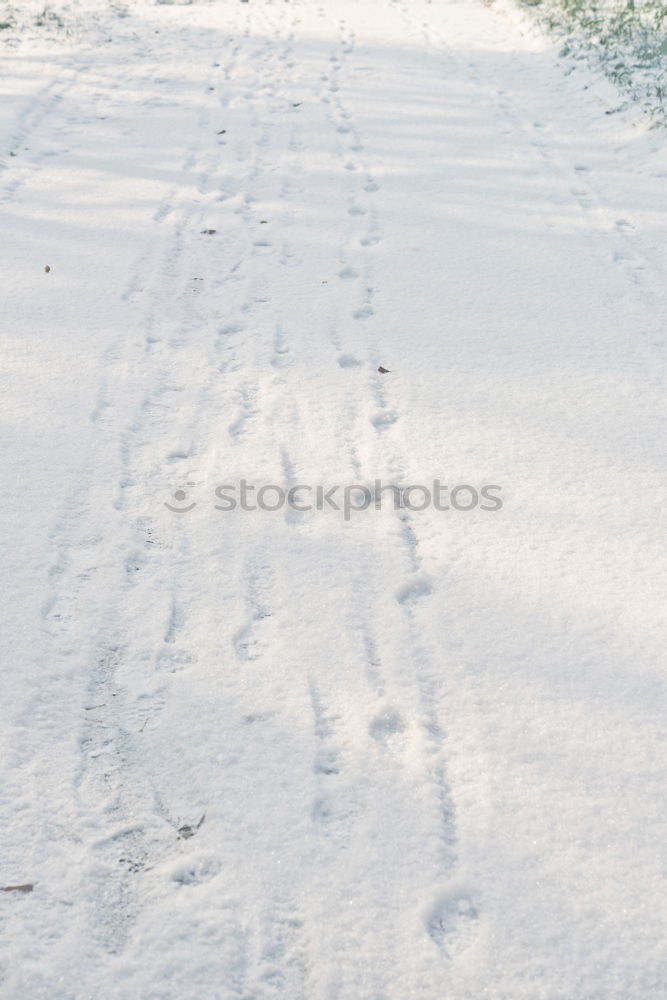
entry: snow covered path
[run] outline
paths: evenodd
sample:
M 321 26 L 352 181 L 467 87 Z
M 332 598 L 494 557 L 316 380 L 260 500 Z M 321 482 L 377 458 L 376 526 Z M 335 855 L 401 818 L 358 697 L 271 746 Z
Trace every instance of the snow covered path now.
M 3 559 L 4 570 L 1 887 L 34 882 L 34 891 L 0 893 L 0 981 L 7 1000 L 481 1000 L 663 1000 L 667 993 L 667 703 L 665 597 L 665 157 L 662 135 L 617 114 L 610 87 L 582 73 L 564 78 L 550 47 L 508 9 L 430 0 L 220 0 L 188 6 L 118 3 L 75 42 L 4 49 L 1 172 Z M 492 484 L 501 487 L 502 510 L 383 510 L 224 511 L 215 490 L 243 479 L 257 486 Z

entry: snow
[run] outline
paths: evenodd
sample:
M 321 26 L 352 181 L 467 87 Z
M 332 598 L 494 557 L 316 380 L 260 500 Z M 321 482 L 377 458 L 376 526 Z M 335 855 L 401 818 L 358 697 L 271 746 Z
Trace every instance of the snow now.
M 7 1000 L 407 1000 L 662 1000 L 667 993 L 664 452 L 665 158 L 663 134 L 631 110 L 607 116 L 619 103 L 611 85 L 581 69 L 565 77 L 551 42 L 508 4 L 417 0 L 218 0 L 184 5 L 81 0 L 63 7 L 62 26 L 13 28 L 4 45 L 1 109 L 2 440 L 3 694 L 0 887 L 34 884 L 33 891 L 0 893 L 0 981 Z M 367 487 L 373 499 L 364 510 L 220 510 L 218 487 L 250 485 Z M 501 510 L 413 510 L 374 503 L 378 485 L 499 486 Z

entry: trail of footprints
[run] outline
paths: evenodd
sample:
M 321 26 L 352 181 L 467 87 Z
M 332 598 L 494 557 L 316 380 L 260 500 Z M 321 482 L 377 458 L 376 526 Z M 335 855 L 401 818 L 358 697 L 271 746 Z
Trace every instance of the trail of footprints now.
M 81 769 L 76 792 L 84 807 L 100 810 L 109 826 L 119 831 L 100 838 L 92 847 L 104 873 L 105 889 L 95 894 L 97 910 L 92 919 L 93 932 L 102 948 L 116 954 L 124 948 L 140 905 L 137 880 L 160 860 L 183 849 L 179 823 L 170 816 L 148 776 L 142 773 L 140 746 L 142 737 L 157 725 L 168 692 L 159 679 L 196 665 L 196 657 L 187 645 L 187 620 L 175 595 L 165 623 L 163 641 L 152 661 L 144 657 L 137 665 L 146 677 L 146 691 L 131 696 L 115 678 L 128 657 L 135 661 L 140 652 L 110 639 L 93 664 L 81 740 Z M 150 385 L 157 386 L 140 398 L 135 419 L 122 436 L 121 473 L 115 509 L 127 513 L 135 508 L 135 492 L 141 482 L 139 457 L 147 439 L 153 443 L 175 408 L 163 405 L 164 395 L 180 392 L 178 381 L 165 378 L 164 365 L 170 352 L 177 351 L 185 342 L 177 327 L 170 340 L 161 332 L 161 314 L 152 304 L 144 317 L 143 365 Z M 159 262 L 150 252 L 140 263 L 137 276 L 125 292 L 125 301 L 132 302 L 147 286 L 152 293 L 163 286 L 165 273 L 182 289 L 185 278 L 182 263 L 198 211 L 183 204 Z M 143 544 L 135 545 L 122 568 L 126 587 L 119 586 L 117 607 L 108 608 L 105 631 L 122 633 L 125 594 L 135 590 L 143 577 L 169 561 L 171 554 L 155 543 L 150 522 L 138 517 L 130 524 L 130 533 Z M 57 583 L 45 616 L 57 629 L 66 630 L 68 618 L 80 599 L 86 600 L 85 576 L 76 587 L 73 567 L 56 561 L 53 576 Z M 250 626 L 237 642 L 240 655 L 252 660 L 259 643 Z M 104 414 L 110 417 L 112 392 L 110 384 L 102 386 L 92 419 L 96 421 Z M 178 878 L 193 885 L 215 874 L 185 863 Z M 207 160 L 190 154 L 190 165 L 194 170 L 200 162 L 199 191 L 208 192 Z M 75 545 L 73 530 L 65 524 L 61 529 L 64 550 L 69 554 Z M 158 222 L 174 215 L 174 204 L 166 201 L 156 215 Z M 187 449 L 173 451 L 170 458 L 176 463 L 192 458 Z M 227 342 L 240 332 L 239 325 L 222 332 Z M 258 622 L 263 614 L 259 605 L 253 610 Z M 150 294 L 149 303 L 160 302 L 160 295 Z M 227 359 L 228 370 L 233 370 L 234 358 Z
M 246 569 L 246 601 L 247 619 L 237 632 L 234 642 L 237 657 L 242 663 L 259 659 L 268 647 L 270 621 L 272 614 L 270 603 L 270 595 L 272 582 L 270 568 L 267 563 L 255 564 L 251 562 Z
M 156 789 L 137 767 L 140 736 L 157 725 L 168 694 L 158 678 L 194 667 L 197 661 L 187 642 L 187 622 L 182 608 L 174 596 L 154 663 L 157 685 L 131 702 L 116 681 L 117 669 L 128 651 L 118 642 L 110 641 L 99 654 L 92 672 L 87 713 L 81 736 L 82 768 L 77 792 L 85 801 L 108 802 L 108 818 L 119 831 L 99 840 L 94 850 L 105 863 L 109 885 L 101 896 L 94 924 L 106 950 L 122 951 L 139 906 L 137 879 L 177 846 L 178 821 L 170 817 Z M 355 302 L 349 313 L 356 325 L 367 326 L 376 314 L 371 251 L 381 238 L 372 199 L 380 187 L 372 174 L 354 158 L 363 152 L 362 139 L 340 96 L 343 60 L 353 52 L 354 36 L 347 32 L 325 76 L 325 96 L 341 145 L 341 166 L 349 180 L 348 213 L 353 227 L 351 241 L 341 254 L 340 283 L 350 285 Z M 443 831 L 443 871 L 454 867 L 454 820 L 442 753 L 443 734 L 436 715 L 433 656 L 421 640 L 419 608 L 430 597 L 430 584 L 420 572 L 415 529 L 405 520 L 403 538 L 411 570 L 395 602 L 413 642 L 421 696 L 423 721 L 430 738 L 430 767 Z M 313 821 L 324 836 L 340 849 L 351 842 L 363 804 L 347 780 L 345 751 L 338 735 L 338 718 L 326 704 L 314 673 L 309 682 L 315 740 Z M 358 628 L 360 650 L 376 709 L 368 723 L 368 740 L 395 766 L 395 751 L 409 732 L 409 724 L 387 698 L 388 683 L 371 621 L 371 606 Z M 305 975 L 300 950 L 301 921 L 290 906 L 284 914 L 268 914 L 262 933 L 262 965 L 275 967 L 269 981 L 277 996 L 289 988 L 299 997 Z M 246 619 L 233 640 L 239 663 L 250 665 L 270 648 L 271 582 L 268 565 L 248 565 L 246 580 Z M 157 271 L 181 283 L 198 281 L 178 268 L 198 212 L 175 205 L 172 195 L 155 212 L 158 224 L 181 212 L 161 259 L 147 252 L 123 297 L 135 302 Z M 137 485 L 136 462 L 141 440 L 155 440 L 152 428 L 161 426 L 161 396 L 180 391 L 177 381 L 154 380 L 160 388 L 145 395 L 133 424 L 126 431 L 122 455 L 123 467 L 116 506 L 123 511 L 131 509 L 130 496 Z M 439 898 L 428 920 L 428 934 L 448 959 L 468 948 L 478 916 L 478 903 L 462 890 Z M 231 375 L 240 371 L 245 322 L 240 318 L 219 323 L 213 346 L 217 373 Z M 134 521 L 134 538 L 141 540 L 123 566 L 128 589 L 135 589 L 139 578 L 167 555 L 156 548 L 149 521 Z M 256 379 L 244 378 L 237 385 L 237 415 L 227 427 L 231 441 L 241 441 L 258 409 Z M 371 424 L 378 436 L 387 432 L 398 419 L 380 375 L 371 380 L 375 409 Z M 55 627 L 66 627 L 67 605 L 77 602 L 71 578 L 69 599 L 61 601 L 68 565 L 54 563 L 54 602 L 44 613 Z M 145 316 L 147 372 L 162 370 L 160 317 L 150 310 Z M 271 364 L 278 370 L 292 362 L 284 328 L 274 327 Z M 230 281 L 247 260 L 274 252 L 270 238 L 256 237 L 239 263 L 230 268 Z M 254 117 L 259 134 L 249 180 L 260 178 L 269 131 Z M 216 874 L 185 861 L 174 877 L 191 886 Z M 211 157 L 193 157 L 191 167 L 201 164 L 198 186 L 204 196 L 212 192 Z M 107 419 L 111 405 L 111 386 L 102 385 L 92 420 Z M 339 341 L 339 366 L 350 373 L 364 364 Z M 245 988 L 248 941 L 237 940 L 239 989 Z M 237 210 L 249 226 L 253 219 L 252 198 L 247 190 Z M 242 43 L 236 43 L 221 75 L 230 83 Z M 246 95 L 251 107 L 278 99 L 268 84 L 259 102 L 255 92 Z M 131 823 L 130 816 L 146 814 L 146 801 L 152 803 L 153 826 Z M 297 128 L 288 140 L 296 153 L 303 148 Z M 283 461 L 286 482 L 295 478 L 289 455 Z M 248 312 L 262 297 L 257 287 L 247 298 Z M 292 56 L 291 41 L 278 58 L 288 67 Z M 167 345 L 172 352 L 184 345 L 178 334 Z M 292 252 L 285 243 L 281 262 L 289 267 Z M 284 195 L 296 193 L 295 182 L 284 182 Z M 351 465 L 361 477 L 361 462 L 352 454 Z M 174 463 L 191 458 L 187 453 L 174 454 Z M 240 160 L 249 152 L 238 146 L 235 153 Z M 275 53 L 275 47 L 266 46 L 267 59 Z M 80 574 L 80 588 L 89 581 Z
M 340 55 L 330 56 L 331 70 L 321 76 L 326 88 L 321 99 L 330 107 L 330 118 L 340 137 L 340 162 L 348 182 L 347 211 L 354 224 L 347 245 L 341 249 L 341 266 L 337 276 L 340 282 L 350 286 L 350 296 L 357 301 L 350 307 L 350 316 L 355 322 L 366 325 L 375 318 L 377 290 L 373 278 L 373 259 L 371 251 L 380 241 L 380 230 L 377 212 L 373 204 L 373 195 L 380 191 L 380 185 L 359 156 L 364 150 L 362 136 L 340 94 L 340 81 L 348 56 L 354 52 L 354 33 L 346 30 L 345 22 L 341 22 Z M 378 409 L 371 418 L 373 428 L 381 434 L 398 420 L 398 414 L 386 406 L 380 384 L 374 378 L 372 388 Z M 355 350 L 344 350 L 339 354 L 338 363 L 343 368 L 356 368 L 366 364 L 356 356 L 356 344 L 360 341 L 359 332 L 351 330 L 350 338 L 355 344 Z M 332 339 L 337 349 L 341 347 L 339 338 L 337 334 Z M 365 336 L 372 343 L 373 333 L 372 328 Z M 371 349 L 371 356 L 377 352 Z
M 110 882 L 100 899 L 95 925 L 107 950 L 121 952 L 138 906 L 137 877 L 177 848 L 179 821 L 170 817 L 155 788 L 136 766 L 141 735 L 157 725 L 168 694 L 160 678 L 196 666 L 197 660 L 187 642 L 187 620 L 174 596 L 154 663 L 157 686 L 129 703 L 115 676 L 127 649 L 112 639 L 100 650 L 92 674 L 81 739 L 82 765 L 78 793 L 85 801 L 106 802 L 109 821 L 118 830 L 94 845 L 99 858 L 105 860 Z M 322 96 L 340 143 L 340 165 L 349 181 L 346 207 L 351 227 L 350 241 L 341 249 L 340 284 L 349 287 L 350 344 L 338 328 L 330 333 L 341 370 L 352 378 L 364 371 L 368 360 L 357 357 L 360 339 L 376 355 L 373 328 L 378 293 L 373 281 L 372 250 L 382 239 L 374 200 L 381 186 L 363 161 L 363 138 L 341 96 L 346 59 L 354 52 L 354 36 L 341 25 L 340 53 L 332 55 L 322 77 Z M 406 573 L 394 605 L 415 654 L 405 672 L 412 671 L 419 689 L 420 723 L 426 736 L 427 754 L 422 766 L 430 780 L 440 831 L 440 871 L 448 881 L 456 867 L 456 827 L 445 757 L 446 736 L 437 713 L 439 661 L 425 637 L 424 613 L 434 586 L 422 569 L 418 529 L 406 511 L 398 511 Z M 340 718 L 329 708 L 313 672 L 309 685 L 315 749 L 312 769 L 315 788 L 312 817 L 317 830 L 339 850 L 351 843 L 364 805 L 349 782 L 345 747 L 339 733 Z M 369 601 L 364 605 L 356 631 L 374 711 L 368 723 L 368 739 L 389 767 L 400 766 L 400 748 L 409 737 L 411 724 L 393 704 Z M 256 222 L 251 187 L 262 175 L 272 131 L 257 107 L 285 107 L 269 82 L 260 93 L 249 88 L 245 95 L 259 139 L 251 150 L 239 143 L 234 149 L 238 163 L 252 161 L 246 190 L 216 176 L 212 153 L 193 155 L 189 167 L 199 170 L 198 190 L 206 197 L 220 184 L 220 200 L 239 199 L 237 211 L 249 229 Z M 242 373 L 247 316 L 264 301 L 260 278 L 237 315 L 217 324 L 211 347 L 217 375 L 242 375 L 236 383 L 236 414 L 227 427 L 231 443 L 242 441 L 260 408 L 257 380 Z M 268 977 L 264 984 L 278 996 L 304 994 L 305 960 L 301 954 L 303 923 L 293 904 L 265 916 L 256 947 Z M 75 546 L 76 524 L 67 522 L 57 529 L 60 551 L 52 566 L 50 595 L 43 617 L 55 634 L 66 635 L 68 621 L 93 577 L 97 541 L 91 533 L 80 538 L 80 549 L 90 548 L 92 558 L 72 561 L 69 555 Z M 482 905 L 471 887 L 455 884 L 438 895 L 428 915 L 425 930 L 447 961 L 465 953 L 476 938 Z M 198 214 L 178 204 L 175 190 L 155 211 L 158 224 L 181 212 L 162 257 L 147 251 L 123 297 L 134 303 L 157 273 L 190 283 L 191 295 L 202 278 L 177 270 Z M 269 650 L 272 624 L 271 577 L 267 564 L 248 565 L 246 577 L 246 618 L 233 640 L 240 665 L 249 667 Z M 177 379 L 144 397 L 133 425 L 126 432 L 117 509 L 129 510 L 140 439 L 155 439 L 151 428 L 160 426 L 161 395 L 180 392 Z M 127 586 L 134 591 L 140 577 L 160 559 L 149 522 L 134 521 L 135 547 L 124 567 Z M 220 947 L 230 950 L 229 968 L 237 969 L 234 985 L 241 995 L 249 990 L 249 939 L 239 929 L 238 917 L 232 914 Z M 389 433 L 401 415 L 391 404 L 390 384 L 374 373 L 370 383 L 374 407 L 370 423 L 378 438 Z M 633 224 L 620 218 L 614 224 L 618 239 L 613 258 L 637 284 L 644 264 L 632 249 Z M 272 238 L 256 235 L 229 269 L 225 281 L 244 280 L 243 268 L 254 259 L 275 254 Z M 292 363 L 286 330 L 278 323 L 271 329 L 271 365 L 279 371 Z M 588 168 L 575 166 L 571 192 L 586 212 L 600 202 L 587 182 Z M 144 355 L 160 366 L 160 315 L 146 313 Z M 173 878 L 191 886 L 214 876 L 216 871 L 185 861 Z M 231 85 L 245 41 L 230 43 L 219 77 Z M 111 417 L 112 384 L 103 383 L 91 419 L 98 423 Z M 282 51 L 267 42 L 263 55 L 289 69 L 294 55 L 292 35 Z M 547 160 L 556 156 L 535 122 L 535 146 Z M 145 802 L 152 802 L 154 827 L 132 824 L 130 817 L 146 813 Z M 300 193 L 298 179 L 284 179 L 281 194 L 286 201 Z M 287 142 L 295 154 L 307 147 L 296 124 Z M 298 250 L 285 241 L 281 248 L 281 265 L 291 266 Z M 350 466 L 361 481 L 363 468 L 357 452 L 350 446 Z M 287 452 L 282 463 L 287 483 L 295 477 Z M 177 334 L 168 346 L 172 352 L 184 345 Z M 229 88 L 220 99 L 223 108 L 231 105 Z M 512 107 L 499 105 L 512 118 Z M 185 452 L 174 461 L 190 459 Z
M 449 881 L 456 868 L 456 831 L 451 789 L 447 779 L 445 757 L 446 735 L 438 718 L 438 662 L 435 652 L 427 646 L 421 612 L 433 589 L 432 581 L 422 572 L 417 531 L 406 510 L 397 512 L 409 571 L 406 581 L 396 594 L 397 613 L 402 615 L 413 656 L 407 670 L 418 683 L 421 724 L 426 735 L 427 755 L 423 763 L 425 779 L 433 788 L 434 818 L 440 828 L 440 867 L 443 879 Z M 313 817 L 326 834 L 343 845 L 351 838 L 359 806 L 344 788 L 343 758 L 335 736 L 336 718 L 328 713 L 311 681 L 311 691 L 317 748 L 313 767 L 318 787 Z M 347 204 L 350 217 L 366 224 L 356 238 L 356 246 L 366 252 L 379 242 L 379 224 L 370 199 L 380 189 L 376 179 L 353 158 L 363 150 L 363 141 L 340 97 L 341 61 L 332 58 L 333 69 L 322 78 L 330 87 L 323 100 L 330 105 L 332 120 L 343 144 L 341 151 L 342 164 L 352 182 Z M 373 610 L 368 606 L 359 630 L 368 683 L 380 705 L 368 726 L 369 738 L 395 767 L 395 753 L 408 734 L 408 725 L 400 712 L 386 700 L 387 684 L 372 625 Z M 450 961 L 467 950 L 474 941 L 479 918 L 479 903 L 463 888 L 439 896 L 428 918 L 426 930 L 444 958 Z M 358 302 L 350 317 L 363 325 L 374 317 L 375 288 L 372 279 L 372 260 L 351 252 L 352 241 L 343 253 L 339 281 L 357 287 Z M 369 420 L 376 433 L 381 437 L 399 420 L 399 413 L 389 402 L 390 387 L 380 374 L 371 375 L 371 391 L 376 409 Z M 338 353 L 338 365 L 348 371 L 362 370 L 365 364 L 357 356 L 355 335 L 355 350 L 344 349 L 338 336 L 331 337 Z M 351 448 L 350 463 L 360 481 L 365 481 L 355 450 Z M 377 357 L 377 348 L 372 348 L 372 356 Z M 419 29 L 428 32 L 428 25 Z
M 656 255 L 642 250 L 638 245 L 636 225 L 624 218 L 618 218 L 595 185 L 595 172 L 588 163 L 568 161 L 558 150 L 556 140 L 551 134 L 549 125 L 542 121 L 530 121 L 519 109 L 515 98 L 503 88 L 496 88 L 497 107 L 510 126 L 508 134 L 514 136 L 522 134 L 528 138 L 531 146 L 542 162 L 560 182 L 567 186 L 569 194 L 574 200 L 589 223 L 591 231 L 602 230 L 608 247 L 607 254 L 610 261 L 621 268 L 626 281 L 634 286 L 642 285 L 643 294 L 648 294 L 648 289 L 643 286 L 642 276 L 644 271 L 655 267 Z M 476 83 L 481 83 L 477 63 L 469 63 L 469 78 Z
M 331 840 L 342 846 L 348 844 L 353 830 L 354 822 L 359 810 L 351 797 L 351 790 L 341 791 L 340 784 L 346 780 L 340 774 L 344 770 L 343 751 L 336 737 L 336 724 L 338 719 L 323 703 L 315 677 L 310 677 L 310 696 L 313 713 L 316 750 L 313 767 L 317 788 L 317 794 L 313 806 L 313 820 Z

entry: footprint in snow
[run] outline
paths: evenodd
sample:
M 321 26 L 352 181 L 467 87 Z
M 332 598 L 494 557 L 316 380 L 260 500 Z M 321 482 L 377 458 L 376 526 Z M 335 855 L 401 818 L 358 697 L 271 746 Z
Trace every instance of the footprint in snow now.
M 430 595 L 433 591 L 433 587 L 432 583 L 425 575 L 421 574 L 402 587 L 397 593 L 396 598 L 399 603 L 405 605 L 412 604 Z
M 192 858 L 173 867 L 171 871 L 171 880 L 183 886 L 195 886 L 208 881 L 215 877 L 221 871 L 221 865 L 217 858 L 208 857 Z
M 365 304 L 353 312 L 353 318 L 358 320 L 362 320 L 367 319 L 374 315 L 374 310 L 369 304 Z
M 395 423 L 398 419 L 398 415 L 393 411 L 389 410 L 385 410 L 378 413 L 371 418 L 371 423 L 376 429 L 380 433 Z
M 184 650 L 168 649 L 163 649 L 159 654 L 156 661 L 156 670 L 162 672 L 176 673 L 184 670 L 192 664 L 197 662 L 197 656 Z
M 404 732 L 406 728 L 405 722 L 399 712 L 394 709 L 389 708 L 376 715 L 369 725 L 369 734 L 379 745 L 386 745 L 391 738 Z
M 219 329 L 219 336 L 225 336 L 223 337 L 231 336 L 235 334 L 243 332 L 244 328 L 243 324 L 231 322 L 223 326 Z
M 427 918 L 427 930 L 430 937 L 447 959 L 454 959 L 469 949 L 474 942 L 477 934 L 479 921 L 479 909 L 474 894 L 465 887 L 453 887 L 442 894 L 436 902 Z

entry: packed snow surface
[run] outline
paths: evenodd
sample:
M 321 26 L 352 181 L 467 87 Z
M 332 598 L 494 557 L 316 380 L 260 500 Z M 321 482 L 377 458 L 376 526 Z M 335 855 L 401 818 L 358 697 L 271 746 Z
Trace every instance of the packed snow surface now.
M 551 42 L 509 7 L 474 0 L 225 0 L 180 5 L 81 0 L 63 7 L 61 22 L 3 27 L 0 108 L 3 569 L 0 975 L 6 1000 L 663 1000 L 667 996 L 667 673 L 665 655 L 665 136 L 620 103 L 611 85 L 582 70 L 565 76 Z M 259 510 L 220 499 L 262 487 L 265 508 L 298 486 L 300 503 Z M 448 490 L 428 505 L 415 488 L 395 507 L 392 486 Z

